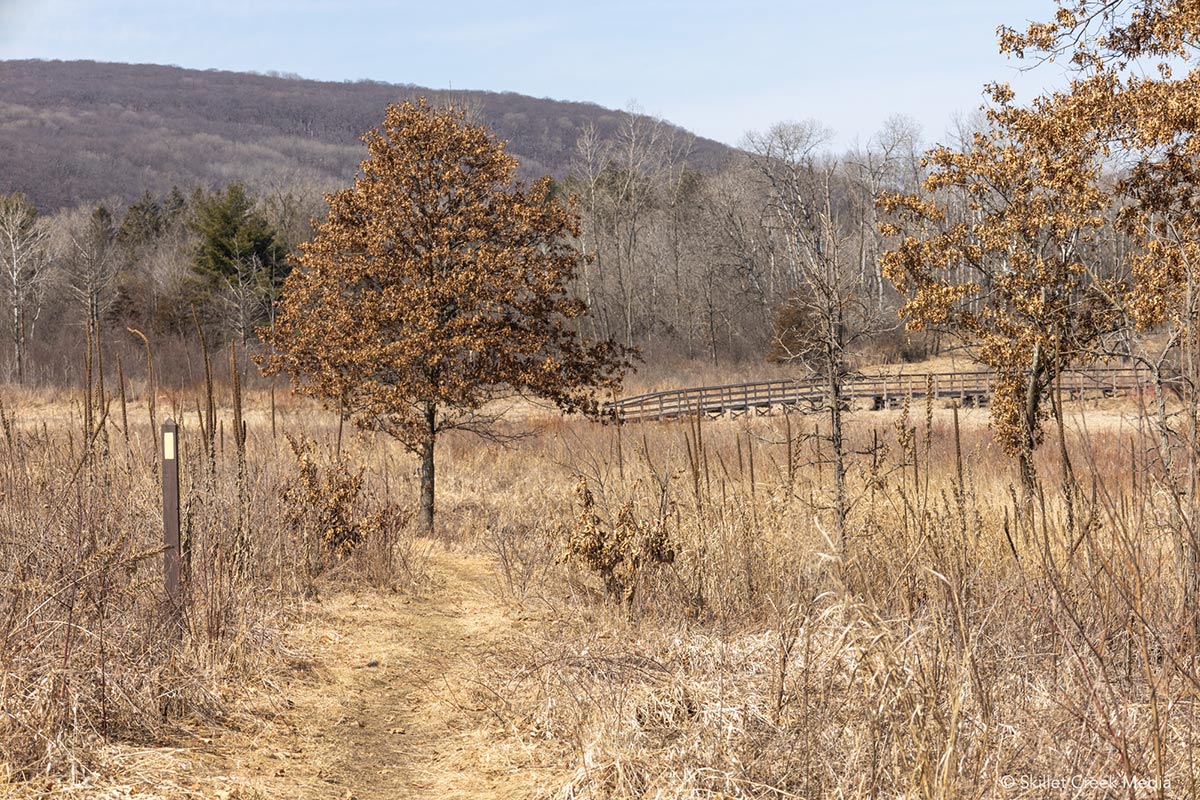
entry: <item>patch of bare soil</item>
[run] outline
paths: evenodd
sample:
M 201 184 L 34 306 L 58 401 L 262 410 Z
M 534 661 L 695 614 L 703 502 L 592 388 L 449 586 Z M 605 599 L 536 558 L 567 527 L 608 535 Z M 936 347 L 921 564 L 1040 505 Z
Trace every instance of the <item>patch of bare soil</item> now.
M 194 731 L 189 746 L 113 754 L 116 768 L 124 764 L 128 785 L 102 793 L 109 797 L 220 798 L 224 800 L 258 800 L 262 798 L 327 798 L 367 800 L 405 798 L 531 798 L 552 776 L 515 737 L 509 736 L 489 708 L 488 691 L 477 682 L 481 666 L 514 635 L 519 624 L 494 600 L 492 564 L 484 556 L 447 552 L 435 544 L 429 556 L 433 584 L 418 596 L 371 590 L 344 593 L 324 599 L 312 625 L 312 659 L 291 672 L 240 729 Z

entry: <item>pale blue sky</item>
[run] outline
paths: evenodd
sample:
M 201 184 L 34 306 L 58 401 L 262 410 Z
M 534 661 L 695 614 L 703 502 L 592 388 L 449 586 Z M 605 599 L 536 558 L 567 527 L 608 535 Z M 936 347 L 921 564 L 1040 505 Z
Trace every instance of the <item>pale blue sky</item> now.
M 995 27 L 1051 17 L 1052 0 L 809 1 L 742 2 L 594 0 L 590 2 L 416 2 L 297 0 L 0 0 L 0 58 L 88 59 L 217 69 L 291 72 L 320 80 L 371 79 L 441 88 L 507 90 L 542 97 L 590 101 L 614 108 L 636 105 L 703 135 L 736 145 L 746 130 L 760 130 L 779 120 L 814 118 L 833 128 L 841 145 L 869 138 L 891 114 L 907 114 L 920 122 L 927 140 L 941 139 L 954 114 L 969 113 L 979 105 L 984 82 L 1009 79 L 1021 94 L 1061 79 L 1054 64 L 1024 75 L 996 52 Z

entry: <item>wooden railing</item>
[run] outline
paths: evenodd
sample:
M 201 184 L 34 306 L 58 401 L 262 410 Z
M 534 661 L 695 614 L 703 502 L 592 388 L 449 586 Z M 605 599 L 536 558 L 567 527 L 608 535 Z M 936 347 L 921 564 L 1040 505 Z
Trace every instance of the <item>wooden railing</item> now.
M 823 403 L 827 393 L 822 381 L 810 378 L 668 390 L 641 394 L 619 399 L 602 405 L 601 417 L 610 421 L 625 422 L 666 419 L 695 414 L 712 415 L 816 410 Z M 988 405 L 994 388 L 995 375 L 986 371 L 894 375 L 856 376 L 844 380 L 841 393 L 843 402 L 866 399 L 873 409 L 898 407 L 906 399 L 924 398 L 931 394 L 936 398 L 955 399 L 963 406 Z M 1135 368 L 1099 368 L 1090 370 L 1066 372 L 1062 376 L 1062 392 L 1073 398 L 1098 395 L 1113 395 L 1138 389 L 1149 384 L 1149 373 Z

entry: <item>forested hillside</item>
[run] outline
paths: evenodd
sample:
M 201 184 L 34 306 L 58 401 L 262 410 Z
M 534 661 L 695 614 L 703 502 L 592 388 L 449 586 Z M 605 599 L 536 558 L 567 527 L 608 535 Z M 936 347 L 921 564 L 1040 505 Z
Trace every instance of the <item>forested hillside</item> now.
M 601 139 L 612 138 L 629 115 L 592 104 L 534 98 L 512 93 L 445 91 L 368 81 L 338 83 L 242 73 L 189 70 L 169 66 L 49 61 L 1 61 L 0 66 L 0 192 L 24 192 L 43 212 L 109 199 L 130 203 L 146 192 L 163 193 L 175 186 L 219 188 L 235 179 L 262 193 L 281 186 L 329 189 L 347 182 L 364 153 L 358 137 L 378 122 L 387 103 L 427 95 L 435 104 L 450 100 L 469 109 L 501 139 L 520 160 L 524 177 L 548 174 L 566 176 L 581 132 L 591 126 Z M 730 153 L 729 147 L 696 137 L 690 142 L 690 162 L 699 168 L 716 168 Z M 692 138 L 681 129 L 673 129 L 676 136 Z
M 783 123 L 747 137 L 744 151 L 704 140 L 659 119 L 586 105 L 483 92 L 445 93 L 372 83 L 334 84 L 287 78 L 151 66 L 27 61 L 0 63 L 0 238 L 5 239 L 1 376 L 23 382 L 63 382 L 81 370 L 78 352 L 88 329 L 131 356 L 143 344 L 126 329 L 177 342 L 185 354 L 202 326 L 212 343 L 256 346 L 258 327 L 273 323 L 276 299 L 298 245 L 312 237 L 311 221 L 326 215 L 325 194 L 348 185 L 366 151 L 359 136 L 380 124 L 389 102 L 427 93 L 433 106 L 452 102 L 472 125 L 482 125 L 519 159 L 518 178 L 554 175 L 563 195 L 573 195 L 581 226 L 575 242 L 585 256 L 572 288 L 589 308 L 585 333 L 640 349 L 649 362 L 761 363 L 764 358 L 800 363 L 820 352 L 869 349 L 869 361 L 909 357 L 910 338 L 896 329 L 896 296 L 883 279 L 876 258 L 886 243 L 877 226 L 875 197 L 881 189 L 911 190 L 920 176 L 920 133 L 910 121 L 897 117 L 853 152 L 831 153 L 829 133 L 819 122 Z M 823 343 L 820 333 L 833 331 L 837 341 Z

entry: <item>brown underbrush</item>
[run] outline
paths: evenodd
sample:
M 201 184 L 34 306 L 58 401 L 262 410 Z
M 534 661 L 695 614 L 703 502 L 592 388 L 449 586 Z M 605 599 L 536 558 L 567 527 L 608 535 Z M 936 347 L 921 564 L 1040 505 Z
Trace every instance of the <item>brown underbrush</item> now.
M 1144 431 L 1112 426 L 1086 436 L 1078 424 L 1063 437 L 1070 469 L 1050 444 L 1044 447 L 1037 495 L 1022 498 L 1013 471 L 977 415 L 958 424 L 949 410 L 929 408 L 917 423 L 907 415 L 859 414 L 854 427 L 854 506 L 844 547 L 832 530 L 825 446 L 810 418 L 769 418 L 602 428 L 563 427 L 555 438 L 565 473 L 549 490 L 572 503 L 532 535 L 495 539 L 506 596 L 555 609 L 543 629 L 489 671 L 493 695 L 513 734 L 573 767 L 569 779 L 547 791 L 558 797 L 798 797 L 1161 796 L 1191 796 L 1197 792 L 1197 664 L 1191 520 Z
M 270 691 L 273 673 L 299 658 L 287 635 L 304 619 L 302 602 L 336 577 L 393 586 L 421 580 L 405 509 L 388 502 L 375 476 L 331 452 L 333 440 L 321 426 L 300 424 L 291 447 L 281 425 L 256 424 L 237 437 L 234 423 L 242 413 L 236 386 L 208 402 L 203 391 L 194 415 L 173 409 L 181 422 L 180 445 L 182 554 L 185 565 L 182 603 L 173 607 L 164 587 L 161 457 L 157 427 L 172 409 L 156 409 L 121 392 L 88 391 L 82 398 L 52 400 L 14 391 L 0 413 L 0 766 L 0 793 L 49 794 L 113 777 L 104 761 L 114 742 L 147 746 L 178 744 L 181 724 L 223 724 L 249 690 Z M 305 431 L 323 436 L 317 445 Z
M 439 441 L 439 547 L 480 549 L 494 557 L 496 602 L 526 622 L 473 665 L 475 699 L 519 751 L 542 763 L 546 797 L 1041 797 L 1061 791 L 1064 795 L 1187 796 L 1197 793 L 1195 517 L 1176 463 L 1164 463 L 1159 438 L 1127 423 L 1129 409 L 1088 409 L 1041 448 L 1037 493 L 1023 497 L 1012 465 L 991 440 L 983 414 L 930 407 L 909 412 L 858 412 L 851 426 L 850 522 L 844 544 L 834 530 L 827 444 L 815 417 L 789 416 L 610 426 L 525 413 L 520 426 L 542 419 L 532 436 L 504 449 L 456 434 Z M 144 401 L 58 402 L 50 423 L 7 404 L 0 428 L 0 756 L 12 785 L 50 793 L 113 768 L 104 761 L 113 744 L 172 745 L 188 721 L 222 725 L 251 687 L 269 695 L 277 671 L 300 659 L 287 632 L 305 624 L 304 606 L 340 581 L 437 591 L 403 503 L 416 494 L 415 463 L 392 444 L 339 430 L 331 415 L 289 398 L 261 396 L 244 412 L 232 387 L 152 415 Z M 182 419 L 183 524 L 188 577 L 180 624 L 163 592 L 158 425 L 167 412 Z

